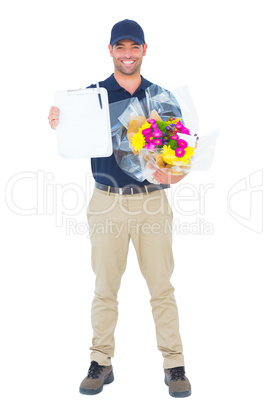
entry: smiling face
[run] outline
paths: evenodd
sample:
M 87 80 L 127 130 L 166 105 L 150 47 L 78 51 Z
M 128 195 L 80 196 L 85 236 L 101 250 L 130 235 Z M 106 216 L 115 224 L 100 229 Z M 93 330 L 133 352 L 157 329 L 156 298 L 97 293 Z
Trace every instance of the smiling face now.
M 109 45 L 110 54 L 113 59 L 114 64 L 115 68 L 121 73 L 125 75 L 132 75 L 140 71 L 141 66 L 143 57 L 146 55 L 147 45 L 140 45 L 128 39 L 124 39 L 116 43 L 113 47 Z

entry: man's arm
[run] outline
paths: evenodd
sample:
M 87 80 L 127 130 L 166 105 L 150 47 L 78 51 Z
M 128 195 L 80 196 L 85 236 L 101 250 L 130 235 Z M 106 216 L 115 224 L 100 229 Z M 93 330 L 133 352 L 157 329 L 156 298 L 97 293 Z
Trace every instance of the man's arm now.
M 49 122 L 50 125 L 52 129 L 56 129 L 57 126 L 59 122 L 59 115 L 60 111 L 58 107 L 54 106 L 53 105 L 50 109 L 48 118 Z

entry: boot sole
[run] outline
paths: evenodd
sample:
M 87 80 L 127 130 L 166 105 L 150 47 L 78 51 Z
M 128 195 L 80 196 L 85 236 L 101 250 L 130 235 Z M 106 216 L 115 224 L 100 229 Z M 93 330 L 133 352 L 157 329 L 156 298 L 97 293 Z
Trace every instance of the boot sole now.
M 82 394 L 89 395 L 94 395 L 100 393 L 103 389 L 103 385 L 113 383 L 114 379 L 113 370 L 107 377 L 104 381 L 104 382 L 102 386 L 97 389 L 91 389 L 79 388 L 79 392 Z
M 190 396 L 191 394 L 191 390 L 187 391 L 179 392 L 171 392 L 169 388 L 169 394 L 173 397 L 181 398 Z M 165 379 L 165 383 L 168 387 L 169 385 L 166 378 Z

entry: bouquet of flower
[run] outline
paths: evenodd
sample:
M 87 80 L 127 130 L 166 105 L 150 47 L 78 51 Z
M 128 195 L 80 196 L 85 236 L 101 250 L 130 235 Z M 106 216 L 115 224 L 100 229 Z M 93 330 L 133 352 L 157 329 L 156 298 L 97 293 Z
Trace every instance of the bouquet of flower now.
M 207 170 L 212 162 L 215 147 L 215 143 L 218 133 L 216 132 L 199 139 L 195 133 L 198 129 L 198 118 L 187 89 L 183 86 L 175 98 L 170 92 L 154 84 L 146 89 L 146 97 L 142 102 L 133 97 L 129 100 L 117 102 L 110 105 L 110 116 L 114 116 L 111 124 L 114 156 L 117 163 L 124 172 L 136 180 L 141 181 L 147 180 L 153 183 L 159 182 L 152 176 L 157 168 L 167 173 L 177 175 L 185 174 L 193 170 Z M 182 112 L 180 107 L 182 103 Z M 185 116 L 187 121 L 185 125 Z M 178 96 L 180 105 L 177 100 Z
M 142 149 L 141 156 L 145 165 L 147 161 L 155 162 L 158 167 L 172 174 L 183 174 L 187 168 L 190 169 L 190 162 L 197 144 L 196 141 L 198 138 L 196 133 L 193 137 L 190 133 L 189 129 L 183 125 L 180 118 L 169 117 L 167 121 L 163 121 L 154 110 L 150 115 L 156 115 L 155 118 L 148 119 L 139 129 L 135 134 L 129 134 L 132 132 L 131 123 L 129 126 L 128 135 L 130 142 L 134 149 L 134 151 L 139 153 Z

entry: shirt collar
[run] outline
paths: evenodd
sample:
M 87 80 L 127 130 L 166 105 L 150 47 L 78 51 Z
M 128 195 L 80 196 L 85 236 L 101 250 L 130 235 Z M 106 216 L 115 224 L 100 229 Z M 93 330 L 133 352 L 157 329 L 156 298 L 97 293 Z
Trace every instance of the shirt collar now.
M 111 74 L 111 76 L 105 80 L 105 86 L 108 91 L 118 91 L 124 89 L 124 88 L 119 85 L 114 76 L 114 74 Z M 135 92 L 137 92 L 139 89 L 146 90 L 152 83 L 145 79 L 144 79 L 142 75 L 141 78 L 142 80 L 140 85 Z

